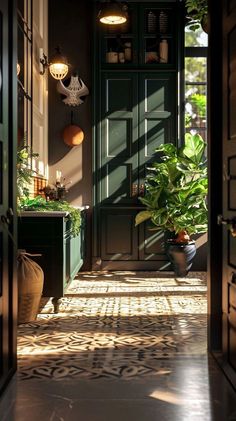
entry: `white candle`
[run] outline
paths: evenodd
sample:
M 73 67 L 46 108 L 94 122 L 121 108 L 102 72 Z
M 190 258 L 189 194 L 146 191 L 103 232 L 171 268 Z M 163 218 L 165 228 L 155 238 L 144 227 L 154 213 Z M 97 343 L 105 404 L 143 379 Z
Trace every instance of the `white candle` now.
M 61 177 L 62 175 L 61 171 L 57 170 L 56 173 L 56 182 L 60 182 L 61 181 Z

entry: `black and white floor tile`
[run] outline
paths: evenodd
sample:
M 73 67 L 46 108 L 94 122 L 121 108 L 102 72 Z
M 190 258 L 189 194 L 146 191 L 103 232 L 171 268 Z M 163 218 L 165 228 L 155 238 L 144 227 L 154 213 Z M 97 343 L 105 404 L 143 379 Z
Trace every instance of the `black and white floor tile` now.
M 166 375 L 170 373 L 171 359 L 199 358 L 206 355 L 206 281 L 204 273 L 190 274 L 187 278 L 176 279 L 168 274 L 161 278 L 152 272 L 91 272 L 79 274 L 78 278 L 72 282 L 60 306 L 60 313 L 54 315 L 51 300 L 43 299 L 41 311 L 36 321 L 19 326 L 18 351 L 18 375 L 21 380 L 30 379 L 53 379 L 58 381 L 68 379 L 129 379 L 138 377 Z

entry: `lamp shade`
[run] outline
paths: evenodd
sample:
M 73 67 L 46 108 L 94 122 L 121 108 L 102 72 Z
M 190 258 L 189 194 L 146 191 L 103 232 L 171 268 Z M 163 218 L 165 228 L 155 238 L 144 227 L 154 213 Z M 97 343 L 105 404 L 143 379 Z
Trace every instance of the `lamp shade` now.
M 49 65 L 49 70 L 52 77 L 58 80 L 61 80 L 65 78 L 67 74 L 69 69 L 69 65 L 66 57 L 62 55 L 60 50 L 58 46 L 56 49 L 56 53 L 52 58 Z
M 120 4 L 114 1 L 112 1 L 103 4 L 99 12 L 98 17 L 101 23 L 111 25 L 116 25 L 124 23 L 128 20 L 125 13 Z

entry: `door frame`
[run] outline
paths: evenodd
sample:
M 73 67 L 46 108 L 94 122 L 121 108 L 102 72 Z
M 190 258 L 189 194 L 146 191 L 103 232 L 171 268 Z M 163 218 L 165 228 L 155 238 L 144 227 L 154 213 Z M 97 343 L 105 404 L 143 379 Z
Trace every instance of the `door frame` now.
M 8 51 L 5 57 L 7 57 L 8 79 L 8 108 L 4 111 L 7 113 L 6 130 L 8 141 L 8 156 L 4 158 L 4 163 L 7 173 L 3 174 L 8 180 L 8 196 L 4 207 L 7 209 L 12 208 L 13 214 L 9 221 L 8 227 L 2 219 L 2 229 L 9 232 L 7 245 L 8 249 L 8 277 L 6 281 L 5 298 L 2 299 L 7 301 L 5 313 L 3 313 L 4 323 L 8 333 L 8 340 L 6 344 L 6 337 L 3 344 L 6 361 L 0 384 L 0 392 L 4 389 L 16 371 L 17 365 L 17 312 L 18 306 L 17 283 L 16 248 L 17 238 L 16 195 L 16 158 L 17 136 L 17 77 L 16 73 L 17 55 L 17 17 L 16 0 L 8 0 L 7 32 L 5 36 L 8 41 Z
M 233 117 L 228 117 L 229 109 L 227 105 L 230 87 L 228 77 L 229 69 L 228 52 L 228 44 L 230 41 L 228 28 L 235 28 L 236 20 L 236 4 L 230 9 L 231 3 L 222 0 L 216 9 L 214 0 L 209 0 L 210 23 L 209 44 L 209 63 L 208 67 L 209 71 L 208 92 L 208 133 L 209 179 L 209 238 L 208 245 L 209 249 L 208 264 L 208 349 L 216 359 L 233 386 L 236 387 L 236 374 L 235 370 L 230 363 L 230 351 L 228 347 L 229 335 L 228 319 L 229 297 L 227 273 L 226 268 L 228 264 L 226 257 L 229 245 L 223 238 L 226 234 L 226 227 L 223 231 L 222 224 L 218 225 L 218 215 L 223 215 L 224 219 L 228 217 L 227 205 L 224 216 L 224 209 L 225 205 L 224 201 L 226 197 L 225 192 L 229 187 L 228 176 L 229 178 L 228 168 L 224 169 L 223 165 L 225 145 L 228 140 L 228 134 L 226 129 L 228 122 Z
M 208 346 L 209 350 L 217 358 L 221 356 L 222 344 L 222 228 L 217 225 L 217 215 L 222 214 L 222 164 L 221 160 L 222 152 L 222 102 L 218 98 L 224 94 L 215 87 L 222 87 L 222 67 L 218 65 L 223 61 L 222 46 L 222 5 L 215 7 L 214 0 L 209 0 L 209 8 L 210 20 L 209 24 L 208 51 L 208 155 L 209 193 L 208 191 L 209 207 L 208 236 L 208 272 L 207 276 L 208 290 Z

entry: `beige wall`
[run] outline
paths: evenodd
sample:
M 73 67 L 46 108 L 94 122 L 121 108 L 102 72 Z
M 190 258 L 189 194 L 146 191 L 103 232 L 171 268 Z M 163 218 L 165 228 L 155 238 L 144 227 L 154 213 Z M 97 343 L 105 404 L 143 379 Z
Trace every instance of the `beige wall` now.
M 71 184 L 67 186 L 70 190 L 66 198 L 75 205 L 91 205 L 92 197 L 91 188 L 92 190 L 92 139 L 91 98 L 92 92 L 91 73 L 92 67 L 91 44 L 92 32 L 91 28 L 92 22 L 92 6 L 90 0 L 75 1 L 77 0 L 49 0 L 49 57 L 53 54 L 54 48 L 58 45 L 61 47 L 63 54 L 67 56 L 68 60 L 71 65 L 70 72 L 78 71 L 79 75 L 90 90 L 90 95 L 86 97 L 84 104 L 75 107 L 71 107 L 63 103 L 61 96 L 56 89 L 57 82 L 49 76 L 49 178 L 51 182 L 55 182 L 56 174 L 56 170 L 60 170 L 68 183 L 71 179 Z M 85 137 L 82 144 L 71 148 L 64 143 L 62 136 L 63 129 L 71 123 L 71 111 L 73 111 L 73 124 L 80 126 L 84 132 Z

